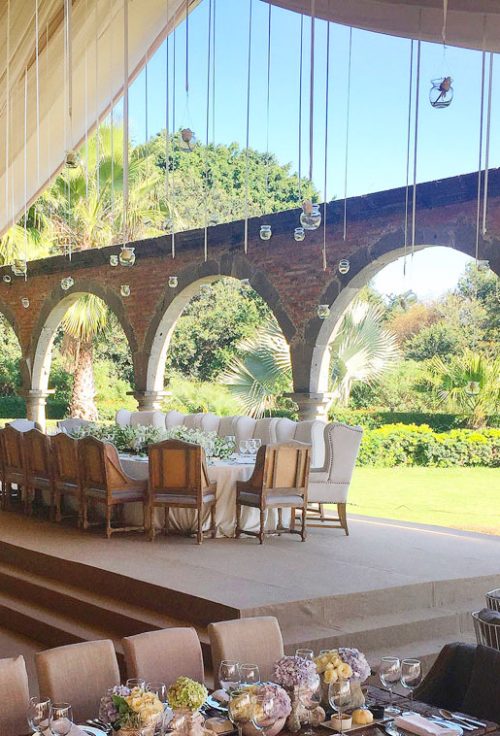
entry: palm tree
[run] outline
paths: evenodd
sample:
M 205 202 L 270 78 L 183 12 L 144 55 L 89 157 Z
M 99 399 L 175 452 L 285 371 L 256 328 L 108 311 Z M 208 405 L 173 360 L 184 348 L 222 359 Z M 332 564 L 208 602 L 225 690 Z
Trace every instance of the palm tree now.
M 383 310 L 373 304 L 358 300 L 353 302 L 344 315 L 336 337 L 331 344 L 330 388 L 334 401 L 346 405 L 348 402 L 353 383 L 357 381 L 368 383 L 376 382 L 396 361 L 398 354 L 395 336 L 382 326 Z M 259 417 L 276 408 L 279 397 L 292 389 L 292 374 L 289 348 L 274 317 L 270 315 L 253 338 L 243 341 L 240 345 L 241 357 L 233 359 L 222 378 L 250 415 Z

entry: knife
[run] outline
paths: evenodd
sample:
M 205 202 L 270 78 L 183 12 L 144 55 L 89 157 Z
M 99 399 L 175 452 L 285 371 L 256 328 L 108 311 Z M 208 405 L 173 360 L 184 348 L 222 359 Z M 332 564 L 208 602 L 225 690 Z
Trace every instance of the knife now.
M 482 722 L 466 715 L 458 713 L 453 713 L 454 716 L 459 719 L 475 725 L 476 727 L 485 728 L 488 726 L 485 722 Z
M 431 716 L 431 720 L 441 724 L 444 724 L 455 731 L 457 731 L 457 725 L 464 730 L 469 731 L 473 731 L 477 729 L 470 724 L 462 722 L 459 723 L 447 720 L 438 716 Z

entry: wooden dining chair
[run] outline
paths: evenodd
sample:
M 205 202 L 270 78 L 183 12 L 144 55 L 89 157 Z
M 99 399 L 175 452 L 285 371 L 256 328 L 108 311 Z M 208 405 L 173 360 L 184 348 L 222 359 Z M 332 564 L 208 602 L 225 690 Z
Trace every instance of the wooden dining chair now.
M 149 446 L 149 467 L 148 512 L 150 535 L 151 540 L 155 538 L 154 509 L 163 507 L 165 516 L 164 527 L 165 535 L 169 530 L 169 514 L 171 508 L 183 508 L 196 510 L 196 532 L 198 545 L 203 541 L 203 512 L 210 507 L 210 532 L 215 538 L 216 484 L 209 481 L 204 449 L 198 445 L 171 439 Z
M 147 480 L 139 480 L 129 477 L 122 468 L 116 448 L 110 443 L 100 441 L 90 436 L 79 440 L 78 445 L 78 454 L 80 466 L 82 493 L 82 521 L 84 530 L 89 528 L 88 514 L 88 507 L 89 501 L 96 504 L 100 504 L 105 507 L 106 521 L 106 535 L 109 539 L 113 533 L 119 531 L 144 531 L 144 526 L 146 502 Z M 117 506 L 122 524 L 122 518 L 124 506 L 130 503 L 141 503 L 143 508 L 143 524 L 139 526 L 129 526 L 113 527 L 111 523 L 112 511 Z
M 17 430 L 8 425 L 2 431 L 1 436 L 3 464 L 2 503 L 2 508 L 6 509 L 10 508 L 13 494 L 13 486 L 16 486 L 16 494 L 20 502 L 24 491 L 24 499 L 25 509 L 27 509 L 26 502 L 26 479 L 27 477 L 25 459 L 25 433 Z
M 201 644 L 195 629 L 191 627 L 173 627 L 165 629 L 146 632 L 121 639 L 125 658 L 128 678 L 141 678 L 148 682 L 162 682 L 169 686 L 176 681 L 179 676 L 186 676 L 198 682 L 204 682 L 205 676 Z
M 76 499 L 77 507 L 78 526 L 82 525 L 82 497 L 78 451 L 78 441 L 64 432 L 61 432 L 51 438 L 53 466 L 55 517 L 56 522 L 60 522 L 63 518 L 62 509 L 64 505 L 65 496 L 71 496 Z
M 37 492 L 41 493 L 45 491 L 49 493 L 49 502 L 52 515 L 54 506 L 53 463 L 52 465 L 51 442 L 50 437 L 45 434 L 38 429 L 34 428 L 24 433 L 25 452 L 26 464 L 26 505 L 30 513 L 32 512 L 33 504 Z
M 27 704 L 29 699 L 29 692 L 28 679 L 25 662 L 22 656 L 0 659 L 0 688 L 2 703 L 0 710 L 0 735 L 5 736 L 17 736 L 28 733 L 28 727 L 26 717 Z
M 242 533 L 257 537 L 262 545 L 266 533 L 284 533 L 300 534 L 302 541 L 306 539 L 306 525 L 307 491 L 310 460 L 310 447 L 301 443 L 291 442 L 285 444 L 262 446 L 258 450 L 254 472 L 248 481 L 237 481 L 236 504 L 236 538 L 240 537 Z M 288 529 L 281 526 L 276 530 L 266 532 L 265 527 L 266 512 L 270 509 L 282 509 L 291 508 L 291 523 Z M 259 532 L 241 529 L 241 510 L 243 506 L 259 509 L 260 515 L 260 525 Z M 295 510 L 302 512 L 301 529 L 295 530 Z

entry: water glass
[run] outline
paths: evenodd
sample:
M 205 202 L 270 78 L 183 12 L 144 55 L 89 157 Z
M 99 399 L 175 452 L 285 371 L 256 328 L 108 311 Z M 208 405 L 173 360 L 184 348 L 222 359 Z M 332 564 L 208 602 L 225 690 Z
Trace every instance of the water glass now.
M 73 723 L 73 719 L 72 706 L 68 703 L 53 703 L 51 715 L 49 719 L 49 727 L 53 736 L 67 736 L 71 730 Z
M 257 452 L 259 448 L 260 448 L 262 444 L 262 440 L 259 438 L 254 438 L 253 441 L 255 444 L 255 452 Z
M 306 682 L 299 686 L 298 693 L 298 697 L 301 704 L 308 714 L 308 726 L 306 730 L 302 732 L 302 736 L 313 736 L 314 732 L 312 728 L 312 712 L 320 706 L 321 698 L 322 694 L 321 689 L 321 678 L 317 673 L 308 678 Z M 299 651 L 309 651 L 307 650 L 296 650 Z
M 146 682 L 144 679 L 138 678 L 129 678 L 126 682 L 126 687 L 132 690 L 136 688 L 143 690 L 145 690 L 146 686 Z
M 393 688 L 401 679 L 401 662 L 399 658 L 395 657 L 383 657 L 380 664 L 378 673 L 381 684 L 390 691 L 390 705 L 385 708 L 385 713 L 392 715 L 396 715 L 400 713 L 400 709 L 394 706 L 393 701 Z
M 241 685 L 242 687 L 247 686 L 258 684 L 260 681 L 260 676 L 259 669 L 258 665 L 254 664 L 247 663 L 240 665 L 240 671 Z
M 155 694 L 158 698 L 163 704 L 167 703 L 167 687 L 165 683 L 161 682 L 148 682 L 146 685 L 146 690 Z
M 249 441 L 247 440 L 241 440 L 239 444 L 239 449 L 240 455 L 244 457 L 249 454 Z
M 29 727 L 34 731 L 38 733 L 42 733 L 48 729 L 49 721 L 52 711 L 52 704 L 50 698 L 38 697 L 34 696 L 29 698 L 27 713 L 27 719 Z
M 249 453 L 253 461 L 255 461 L 255 459 L 257 452 L 256 439 L 249 439 L 248 442 Z
M 273 695 L 269 694 L 259 694 L 253 696 L 252 719 L 251 718 L 252 724 L 257 731 L 265 735 L 270 729 L 274 727 L 276 721 L 273 717 L 274 701 Z
M 338 680 L 337 682 L 329 684 L 328 693 L 328 698 L 331 708 L 339 714 L 340 722 L 340 733 L 343 733 L 343 717 L 345 710 L 354 707 L 354 703 L 353 694 L 351 688 L 351 684 L 349 680 Z
M 237 729 L 238 733 L 238 736 L 242 736 L 243 730 L 243 726 L 251 721 L 253 704 L 252 706 L 252 694 L 247 690 L 236 690 L 231 693 L 231 697 L 228 703 L 228 716 L 230 720 Z
M 233 660 L 222 660 L 219 667 L 218 678 L 222 689 L 230 696 L 231 692 L 240 688 L 241 680 L 240 670 L 238 661 Z
M 413 690 L 420 684 L 422 677 L 422 669 L 420 660 L 416 659 L 406 658 L 401 661 L 401 684 L 404 688 L 409 690 L 410 696 L 410 707 L 413 700 Z
M 296 649 L 295 655 L 311 661 L 314 659 L 314 653 L 312 649 L 302 648 L 298 648 L 300 649 Z

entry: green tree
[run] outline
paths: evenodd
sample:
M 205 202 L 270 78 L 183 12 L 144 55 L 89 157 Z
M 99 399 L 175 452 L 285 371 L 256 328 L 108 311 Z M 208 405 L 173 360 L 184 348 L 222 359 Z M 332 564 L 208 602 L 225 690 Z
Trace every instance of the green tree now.
M 445 321 L 441 321 L 424 327 L 418 332 L 406 343 L 404 352 L 406 357 L 411 360 L 422 361 L 433 358 L 434 356 L 445 357 L 457 354 L 461 348 L 461 344 L 462 340 L 461 335 L 457 328 Z

